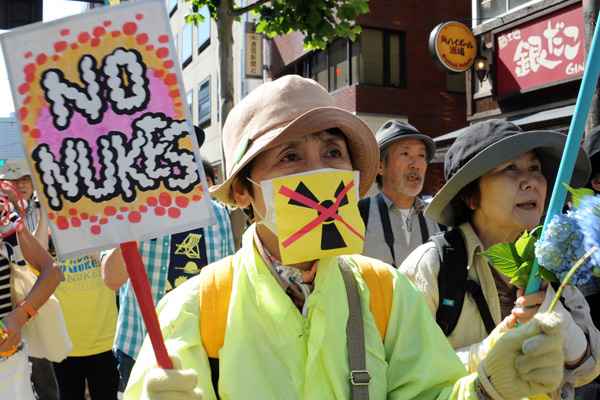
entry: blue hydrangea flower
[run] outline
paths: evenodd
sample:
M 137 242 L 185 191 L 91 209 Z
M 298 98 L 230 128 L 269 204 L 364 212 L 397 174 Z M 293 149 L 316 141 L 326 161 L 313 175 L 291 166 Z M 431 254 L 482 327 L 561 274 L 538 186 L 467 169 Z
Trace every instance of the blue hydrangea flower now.
M 574 213 L 578 224 L 583 235 L 583 244 L 584 252 L 589 251 L 593 246 L 600 247 L 600 196 L 596 195 L 597 196 L 586 196 L 581 199 L 579 206 Z M 600 267 L 600 248 L 591 256 L 592 264 L 597 267 Z
M 566 214 L 556 214 L 546 228 L 543 235 L 535 244 L 535 253 L 539 264 L 554 274 L 558 279 L 562 281 L 575 262 L 584 255 L 586 251 L 584 245 L 584 235 L 581 230 L 575 212 L 570 212 Z M 588 260 L 577 272 L 571 280 L 571 284 L 578 286 L 587 283 L 591 278 L 592 263 Z

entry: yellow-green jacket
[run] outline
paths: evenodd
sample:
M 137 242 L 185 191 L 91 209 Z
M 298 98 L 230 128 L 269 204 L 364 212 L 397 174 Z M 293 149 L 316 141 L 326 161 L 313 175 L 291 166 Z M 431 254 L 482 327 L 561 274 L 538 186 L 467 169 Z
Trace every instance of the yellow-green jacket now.
M 350 399 L 348 356 L 346 346 L 347 296 L 337 257 L 319 260 L 313 291 L 308 298 L 308 313 L 304 318 L 279 284 L 254 247 L 252 226 L 244 235 L 242 248 L 233 258 L 234 274 L 224 344 L 219 354 L 220 370 L 218 389 L 221 399 Z M 369 307 L 369 291 L 358 270 L 354 270 L 360 293 L 364 323 L 367 366 L 371 376 L 369 388 L 370 399 L 476 399 L 474 384 L 476 375 L 467 376 L 466 371 L 433 319 L 420 293 L 396 270 L 385 264 L 379 264 L 384 268 L 389 268 L 393 275 L 393 299 L 386 333 L 383 342 Z M 210 368 L 199 330 L 199 284 L 203 277 L 202 273 L 166 296 L 158 306 L 160 324 L 169 354 L 180 357 L 184 369 L 191 368 L 197 372 L 206 400 L 216 399 L 211 382 Z M 147 399 L 143 383 L 146 373 L 157 364 L 149 341 L 146 337 L 131 376 L 124 400 Z M 353 255 L 354 262 L 380 263 L 375 260 Z

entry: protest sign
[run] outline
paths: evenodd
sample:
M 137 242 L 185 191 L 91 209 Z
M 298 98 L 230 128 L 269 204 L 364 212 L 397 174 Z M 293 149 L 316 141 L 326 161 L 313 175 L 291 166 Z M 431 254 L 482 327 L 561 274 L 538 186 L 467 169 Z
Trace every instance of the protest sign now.
M 265 196 L 273 199 L 277 234 L 280 239 L 279 248 L 282 261 L 285 265 L 344 254 L 360 254 L 363 250 L 365 228 L 357 206 L 359 198 L 358 189 L 358 171 L 322 170 L 311 173 L 288 176 L 273 179 L 268 185 Z
M 11 31 L 1 37 L 25 149 L 33 174 L 33 180 L 48 216 L 59 256 L 67 256 L 88 253 L 93 250 L 113 247 L 123 242 L 151 238 L 164 234 L 182 231 L 211 223 L 213 218 L 202 168 L 198 168 L 197 150 L 185 100 L 180 71 L 170 33 L 170 27 L 163 0 L 150 0 L 99 9 L 84 14 L 44 24 L 35 24 Z

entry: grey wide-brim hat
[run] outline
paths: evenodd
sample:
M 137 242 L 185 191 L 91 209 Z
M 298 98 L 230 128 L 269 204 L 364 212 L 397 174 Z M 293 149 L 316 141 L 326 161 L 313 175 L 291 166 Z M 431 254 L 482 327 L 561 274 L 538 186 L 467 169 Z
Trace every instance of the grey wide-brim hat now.
M 548 182 L 548 200 L 555 181 L 567 136 L 558 132 L 546 130 L 524 132 L 518 126 L 503 120 L 494 119 L 481 122 L 464 128 L 446 154 L 444 169 L 446 183 L 434 197 L 424 213 L 431 219 L 446 226 L 455 226 L 455 211 L 451 203 L 462 189 L 499 165 L 530 151 L 535 151 L 542 165 L 542 171 Z M 570 184 L 574 186 L 582 186 L 586 184 L 591 170 L 589 158 L 584 151 L 580 148 L 572 178 Z
M 376 140 L 381 153 L 392 144 L 404 139 L 416 139 L 420 140 L 425 144 L 427 153 L 427 162 L 430 162 L 435 153 L 436 147 L 432 138 L 420 132 L 412 125 L 404 121 L 398 120 L 389 120 L 378 129 L 375 135 Z

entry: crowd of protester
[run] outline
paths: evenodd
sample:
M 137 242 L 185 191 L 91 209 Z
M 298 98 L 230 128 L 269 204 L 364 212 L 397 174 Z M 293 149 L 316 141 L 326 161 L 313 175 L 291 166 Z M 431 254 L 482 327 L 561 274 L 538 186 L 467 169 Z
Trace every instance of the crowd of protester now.
M 46 218 L 35 193 L 26 160 L 6 161 L 0 172 L 4 195 L 13 206 L 0 227 L 0 315 L 6 336 L 0 340 L 0 394 L 11 393 L 18 399 L 61 400 L 151 399 L 331 399 L 519 399 L 541 395 L 564 399 L 600 399 L 598 376 L 600 372 L 600 283 L 596 277 L 583 287 L 568 286 L 553 313 L 547 310 L 557 288 L 546 284 L 538 292 L 527 294 L 496 269 L 482 253 L 495 244 L 511 241 L 543 222 L 567 136 L 551 130 L 528 132 L 509 122 L 492 119 L 463 128 L 444 157 L 445 185 L 428 201 L 421 196 L 428 167 L 436 151 L 433 132 L 423 132 L 405 121 L 390 120 L 373 133 L 358 117 L 334 106 L 333 97 L 313 81 L 296 76 L 287 76 L 256 88 L 230 112 L 222 132 L 226 175 L 220 184 L 209 162 L 203 162 L 216 223 L 210 226 L 138 242 L 167 348 L 176 368 L 169 370 L 158 368 L 120 248 L 57 262 Z M 305 261 L 292 265 L 283 265 L 275 207 L 265 193 L 266 183 L 276 178 L 325 171 L 358 171 L 360 201 L 356 204 L 365 227 L 364 254 L 314 258 L 308 248 Z M 59 301 L 72 348 L 61 361 L 42 356 L 28 357 L 25 326 L 53 293 Z M 600 193 L 600 127 L 581 144 L 571 184 Z M 15 299 L 13 273 L 20 270 L 35 270 L 36 282 L 21 302 Z M 242 208 L 249 218 L 239 249 L 235 249 L 229 212 Z

